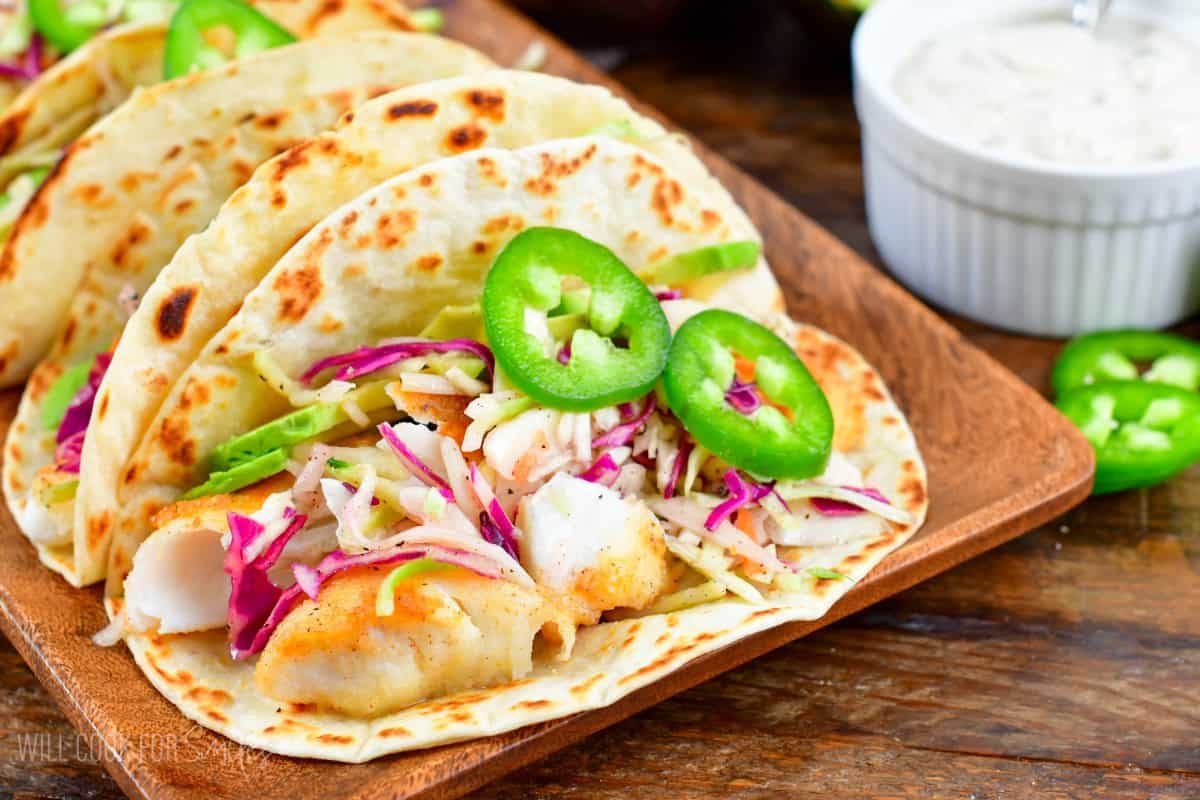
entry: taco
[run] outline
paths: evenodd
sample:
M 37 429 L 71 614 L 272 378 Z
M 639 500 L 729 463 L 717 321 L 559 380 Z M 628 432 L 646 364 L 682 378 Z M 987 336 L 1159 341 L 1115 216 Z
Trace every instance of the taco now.
M 129 469 L 138 476 L 130 506 L 155 505 L 154 533 L 137 550 L 102 643 L 124 639 L 149 680 L 190 718 L 237 741 L 282 754 L 356 762 L 393 752 L 482 736 L 608 704 L 694 658 L 770 626 L 816 617 L 921 525 L 926 509 L 925 471 L 912 434 L 878 374 L 847 344 L 768 308 L 739 314 L 687 296 L 698 281 L 711 284 L 756 268 L 760 252 L 666 163 L 636 144 L 590 136 L 449 157 L 383 182 L 324 219 L 281 258 L 177 381 Z
M 38 545 L 42 560 L 77 584 L 101 577 L 104 560 L 76 562 L 72 557 L 72 496 L 79 472 L 80 450 L 108 353 L 137 299 L 188 236 L 205 228 L 227 197 L 266 160 L 330 127 L 340 115 L 369 97 L 403 85 L 488 68 L 491 64 L 473 49 L 444 38 L 412 33 L 363 32 L 269 50 L 225 66 L 145 89 L 94 126 L 71 147 L 18 222 L 0 258 L 3 273 L 4 336 L 10 365 L 18 365 L 37 353 L 52 331 L 58 338 L 30 378 L 5 448 L 2 485 L 19 526 Z M 159 315 L 160 328 L 170 334 L 187 314 L 190 301 L 178 299 Z M 272 209 L 286 205 L 290 199 L 282 193 L 271 198 Z
M 125 328 L 97 400 L 84 445 L 74 512 L 74 543 L 59 550 L 73 554 L 78 573 L 86 583 L 104 576 L 107 560 L 116 565 L 113 587 L 119 587 L 136 545 L 149 533 L 153 508 L 137 505 L 126 515 L 127 499 L 138 492 L 139 470 L 129 468 L 134 453 L 175 381 L 211 337 L 233 316 L 245 296 L 303 234 L 332 211 L 368 189 L 417 165 L 480 147 L 516 148 L 552 139 L 598 132 L 635 139 L 640 147 L 671 166 L 739 238 L 755 238 L 753 225 L 685 144 L 603 88 L 534 73 L 497 71 L 488 74 L 435 81 L 378 97 L 353 112 L 338 127 L 268 162 L 236 193 L 206 229 L 182 245 Z M 762 260 L 757 269 L 721 283 L 722 296 L 755 308 L 782 309 L 780 291 Z M 442 298 L 429 294 L 418 298 L 430 309 L 441 308 Z M 188 296 L 187 314 L 174 325 L 181 294 Z M 705 297 L 712 291 L 701 282 L 691 288 L 695 295 Z
M 117 26 L 102 28 L 60 60 L 54 48 L 31 28 L 28 12 L 22 8 L 11 8 L 7 31 L 0 39 L 0 58 L 10 58 L 12 63 L 0 61 L 0 175 L 0 243 L 46 174 L 62 155 L 62 151 L 95 121 L 125 101 L 136 88 L 162 82 L 167 25 L 165 19 L 176 4 L 163 2 L 117 4 L 117 18 L 102 20 Z M 313 38 L 373 29 L 410 31 L 416 28 L 401 3 L 355 1 L 337 4 L 314 0 L 250 0 L 250 4 L 298 38 Z M 0 385 L 10 385 L 22 379 L 33 363 L 28 361 L 21 366 L 0 365 Z M 138 10 L 138 20 L 126 20 L 123 15 Z

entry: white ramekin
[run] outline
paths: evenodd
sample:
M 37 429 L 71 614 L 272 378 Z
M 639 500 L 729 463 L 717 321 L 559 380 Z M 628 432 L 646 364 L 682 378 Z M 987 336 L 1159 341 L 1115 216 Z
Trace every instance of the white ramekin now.
M 952 29 L 1068 12 L 1065 0 L 878 0 L 860 22 L 853 39 L 855 101 L 861 125 L 867 210 L 872 237 L 887 264 L 901 281 L 937 305 L 999 327 L 1037 335 L 1066 336 L 1083 331 L 1119 327 L 1162 327 L 1178 321 L 1200 308 L 1200 162 L 1171 162 L 1132 167 L 1076 167 L 1011 157 L 950 140 L 912 113 L 894 93 L 895 73 L 925 40 Z M 1161 24 L 1200 42 L 1200 19 L 1181 13 L 1169 0 L 1114 3 L 1114 12 Z

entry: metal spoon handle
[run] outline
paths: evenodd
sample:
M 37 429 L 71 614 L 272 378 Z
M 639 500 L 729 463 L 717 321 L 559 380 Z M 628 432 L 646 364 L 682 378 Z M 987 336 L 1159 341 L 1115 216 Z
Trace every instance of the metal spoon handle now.
M 1071 20 L 1073 24 L 1090 29 L 1094 29 L 1105 15 L 1111 5 L 1112 0 L 1072 0 Z

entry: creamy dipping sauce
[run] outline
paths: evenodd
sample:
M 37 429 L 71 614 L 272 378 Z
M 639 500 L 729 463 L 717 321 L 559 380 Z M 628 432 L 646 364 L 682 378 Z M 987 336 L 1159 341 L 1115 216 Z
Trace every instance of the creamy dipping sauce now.
M 947 32 L 923 47 L 898 72 L 895 90 L 912 111 L 947 136 L 992 150 L 1052 162 L 1100 165 L 1114 165 L 1200 158 L 1200 48 L 1168 32 L 1110 18 L 1096 35 L 1063 21 L 1039 21 L 991 28 Z

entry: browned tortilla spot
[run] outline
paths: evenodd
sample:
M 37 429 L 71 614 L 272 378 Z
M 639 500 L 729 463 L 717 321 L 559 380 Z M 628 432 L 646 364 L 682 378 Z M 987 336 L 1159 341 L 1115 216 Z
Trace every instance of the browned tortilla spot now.
M 168 161 L 173 159 L 181 153 L 183 149 L 182 145 L 176 144 L 170 147 L 163 157 L 163 161 Z
M 487 221 L 482 230 L 483 234 L 488 235 L 502 232 L 509 230 L 516 232 L 524 229 L 524 222 L 519 216 L 507 214 L 503 214 Z
M 701 229 L 707 232 L 719 226 L 721 222 L 721 216 L 716 212 L 709 209 L 705 209 L 701 211 Z
M 232 164 L 236 182 L 239 186 L 247 182 L 253 173 L 255 168 L 254 164 L 244 159 L 237 159 Z
M 196 441 L 189 436 L 190 426 L 187 416 L 183 413 L 172 413 L 165 417 L 159 426 L 157 437 L 164 451 L 170 460 L 184 467 L 190 467 L 195 464 L 196 456 Z
M 316 741 L 324 744 L 339 745 L 353 744 L 354 738 L 350 736 L 327 733 L 323 733 L 313 736 L 309 736 L 310 741 Z
M 211 398 L 211 391 L 207 384 L 193 377 L 188 379 L 181 393 L 179 404 L 181 409 L 188 410 L 206 404 Z
M 203 686 L 196 686 L 185 692 L 185 698 L 194 701 L 202 703 L 208 703 L 220 705 L 229 705 L 233 700 L 233 696 L 221 689 L 209 689 Z
M 895 537 L 893 532 L 888 532 L 873 540 L 865 545 L 864 549 L 868 551 L 881 549 L 889 547 L 893 541 Z
M 68 320 L 60 339 L 60 343 L 64 350 L 70 347 L 78 328 L 77 320 L 73 317 Z
M 152 231 L 148 224 L 141 220 L 134 218 L 123 237 L 117 242 L 112 254 L 112 262 L 119 267 L 127 266 L 129 252 L 140 243 L 148 239 Z
M 342 217 L 338 224 L 339 238 L 344 240 L 348 240 L 359 217 L 358 211 L 351 210 Z
M 318 327 L 321 332 L 328 333 L 333 333 L 339 330 L 343 327 L 343 322 L 335 316 L 327 313 L 322 319 Z
M 223 714 L 215 709 L 207 708 L 202 711 L 207 717 L 219 723 L 225 724 L 229 722 L 229 719 Z
M 671 663 L 680 656 L 685 655 L 695 649 L 695 644 L 681 644 L 671 648 L 658 658 L 630 674 L 624 676 L 617 682 L 623 685 L 635 681 L 648 674 L 654 672 Z
M 443 262 L 441 255 L 433 253 L 418 258 L 414 263 L 416 270 L 423 272 L 436 272 Z
M 477 240 L 472 245 L 472 251 L 477 254 L 482 255 L 486 253 L 490 248 L 489 243 L 481 240 Z
M 593 686 L 604 678 L 604 673 L 598 673 L 591 676 L 575 686 L 571 687 L 570 692 L 576 695 L 582 695 L 590 691 Z
M 527 190 L 532 193 L 547 196 L 553 194 L 557 187 L 557 182 L 576 173 L 588 162 L 593 158 L 597 150 L 597 145 L 593 143 L 581 154 L 571 159 L 557 159 L 549 153 L 541 153 L 542 170 L 540 175 L 527 181 L 525 185 Z
M 144 182 L 155 180 L 158 174 L 151 172 L 135 170 L 123 175 L 119 182 L 121 189 L 127 193 L 133 193 Z
M 82 184 L 74 189 L 72 194 L 76 200 L 82 204 L 95 208 L 102 208 L 110 206 L 115 202 L 115 198 L 105 195 L 103 186 L 96 184 Z
M 423 188 L 429 189 L 429 188 L 433 187 L 436 182 L 436 176 L 430 173 L 425 173 L 420 176 L 417 183 Z
M 27 390 L 33 402 L 38 402 L 62 372 L 63 367 L 59 364 L 47 361 L 38 365 L 32 373 L 27 386 Z
M 0 119 L 0 154 L 6 154 L 10 152 L 15 144 L 19 139 L 31 112 L 29 107 L 15 112 L 3 115 Z
M 779 612 L 779 609 L 775 608 L 766 608 L 753 612 L 748 618 L 748 620 L 773 615 Z
M 279 156 L 274 163 L 274 172 L 273 176 L 276 183 L 282 180 L 292 170 L 309 162 L 306 152 L 308 148 L 308 143 L 304 143 L 291 148 Z
M 673 208 L 683 202 L 683 193 L 681 185 L 673 179 L 661 179 L 655 185 L 651 200 L 652 207 L 662 223 L 669 227 L 675 224 Z
M 190 286 L 181 286 L 174 289 L 171 293 L 159 306 L 156 318 L 156 328 L 160 338 L 166 341 L 172 341 L 181 337 L 185 329 L 189 313 L 197 294 L 197 288 Z
M 910 508 L 918 507 L 924 503 L 926 499 L 926 492 L 922 481 L 914 477 L 904 479 L 899 488 L 900 493 L 907 499 Z
M 11 441 L 9 448 L 9 456 L 12 460 L 17 461 L 23 460 L 23 453 L 18 441 Z
M 102 421 L 106 415 L 110 402 L 110 393 L 106 391 L 101 394 L 98 406 L 98 420 Z
M 495 161 L 491 158 L 484 156 L 478 159 L 477 164 L 481 176 L 490 181 L 499 187 L 504 188 L 507 184 L 505 177 L 501 174 Z
M 521 701 L 511 706 L 510 710 L 514 711 L 531 710 L 535 710 L 551 706 L 553 703 L 549 700 L 539 699 L 541 700 L 529 700 Z
M 376 734 L 380 738 L 409 737 L 413 734 L 409 730 L 401 726 L 393 726 L 381 730 Z
M 502 90 L 490 89 L 473 89 L 464 93 L 464 99 L 467 105 L 471 107 L 477 116 L 488 118 L 496 122 L 502 122 L 505 117 L 505 96 Z
M 385 249 L 404 246 L 407 236 L 415 230 L 417 221 L 417 212 L 411 209 L 404 209 L 394 212 L 385 212 L 377 218 L 375 241 L 380 248 Z
M 437 103 L 431 100 L 415 100 L 390 106 L 387 110 L 387 115 L 390 120 L 396 120 L 408 117 L 426 117 L 434 115 L 437 111 L 438 107 Z
M 287 194 L 281 189 L 277 189 L 272 193 L 271 204 L 274 208 L 281 209 L 285 208 L 287 204 Z
M 446 139 L 446 148 L 453 153 L 459 153 L 479 148 L 483 145 L 487 138 L 487 132 L 481 127 L 474 123 L 468 123 L 451 130 Z
M 278 317 L 282 320 L 299 321 L 303 318 L 319 298 L 323 288 L 319 267 L 313 262 L 296 269 L 283 271 L 275 279 L 273 287 L 280 295 Z
M 264 130 L 273 130 L 277 128 L 285 122 L 290 114 L 289 110 L 281 109 L 259 116 L 254 123 L 254 127 Z
M 101 541 L 107 539 L 112 530 L 114 523 L 114 514 L 110 509 L 91 516 L 87 521 L 86 540 L 90 549 L 95 549 Z

